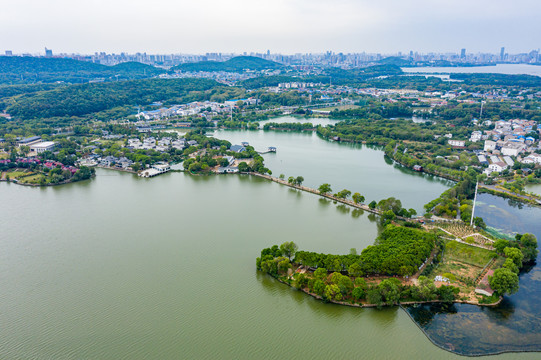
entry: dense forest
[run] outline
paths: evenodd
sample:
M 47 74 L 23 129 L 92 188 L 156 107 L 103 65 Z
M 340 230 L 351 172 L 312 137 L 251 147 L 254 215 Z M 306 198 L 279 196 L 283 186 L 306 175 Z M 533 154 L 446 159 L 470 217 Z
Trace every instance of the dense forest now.
M 29 84 L 41 82 L 48 83 L 56 82 L 77 83 L 84 83 L 95 79 L 112 80 L 139 79 L 151 77 L 165 72 L 165 70 L 159 69 L 152 66 L 134 62 L 124 63 L 113 66 L 107 66 L 99 64 L 71 59 L 57 58 L 21 57 L 15 56 L 11 57 L 5 56 L 0 56 L 0 84 Z
M 140 80 L 85 84 L 59 88 L 38 93 L 24 95 L 11 99 L 12 103 L 7 108 L 7 112 L 14 116 L 24 119 L 69 116 L 81 116 L 121 106 L 129 105 L 133 106 L 149 104 L 158 101 L 170 100 L 181 103 L 200 100 L 200 96 L 190 96 L 194 92 L 204 91 L 220 86 L 216 81 L 204 79 L 146 79 Z
M 357 264 L 357 274 L 402 275 L 413 275 L 429 256 L 436 242 L 436 236 L 421 230 L 391 225 L 387 225 L 385 229 L 376 240 L 375 244 L 364 249 L 360 255 L 334 255 L 300 251 L 296 253 L 294 262 L 308 267 L 325 268 L 331 271 L 347 271 L 353 264 Z
M 502 86 L 520 86 L 537 88 L 541 88 L 541 77 L 530 75 L 521 75 L 499 74 L 490 73 L 484 74 L 478 73 L 476 74 L 472 73 L 468 74 L 464 73 L 458 73 L 456 74 L 451 74 L 449 78 L 456 80 L 460 80 L 465 82 L 470 85 L 479 85 Z
M 219 71 L 230 72 L 243 72 L 245 69 L 259 71 L 269 69 L 280 69 L 285 67 L 284 65 L 271 61 L 256 57 L 248 56 L 239 56 L 223 62 L 211 61 L 205 61 L 193 63 L 188 63 L 177 65 L 170 70 L 179 70 L 189 72 L 196 72 L 200 71 L 209 72 L 215 72 Z

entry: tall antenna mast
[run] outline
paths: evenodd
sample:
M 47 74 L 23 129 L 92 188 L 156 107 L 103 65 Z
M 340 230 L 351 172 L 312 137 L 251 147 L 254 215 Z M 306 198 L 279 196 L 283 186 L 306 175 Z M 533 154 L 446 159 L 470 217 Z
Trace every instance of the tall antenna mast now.
M 481 105 L 480 114 L 479 120 L 481 120 L 483 111 L 483 106 L 485 102 L 486 101 L 481 101 Z

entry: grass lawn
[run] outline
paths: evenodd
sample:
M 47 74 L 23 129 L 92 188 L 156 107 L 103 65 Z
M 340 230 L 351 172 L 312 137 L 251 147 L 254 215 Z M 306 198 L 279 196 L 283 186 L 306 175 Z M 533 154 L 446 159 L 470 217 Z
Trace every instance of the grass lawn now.
M 24 183 L 34 184 L 38 184 L 41 178 L 45 176 L 44 175 L 38 174 L 32 174 L 34 175 L 27 176 L 20 179 L 19 182 Z
M 494 256 L 496 252 L 464 244 L 454 241 L 449 241 L 446 243 L 445 254 L 445 258 L 451 260 L 457 260 L 461 262 L 476 266 L 483 268 Z
M 16 179 L 20 177 L 29 174 L 25 171 L 21 171 L 16 169 L 17 170 L 9 171 L 7 172 L 7 176 L 8 174 L 11 179 Z

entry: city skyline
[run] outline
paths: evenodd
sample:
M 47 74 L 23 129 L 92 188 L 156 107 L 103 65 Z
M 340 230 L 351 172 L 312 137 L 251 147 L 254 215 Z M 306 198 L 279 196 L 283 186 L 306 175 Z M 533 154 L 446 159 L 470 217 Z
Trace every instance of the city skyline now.
M 415 51 L 422 53 L 434 52 L 438 53 L 459 52 L 464 47 L 472 53 L 497 53 L 502 46 L 510 53 L 518 53 L 540 48 L 539 39 L 531 35 L 541 33 L 541 25 L 536 18 L 541 11 L 541 3 L 531 0 L 519 0 L 515 2 L 479 0 L 473 3 L 461 0 L 448 4 L 425 0 L 395 1 L 388 0 L 375 3 L 364 0 L 341 0 L 331 4 L 318 0 L 273 1 L 263 0 L 250 1 L 236 0 L 224 3 L 213 0 L 205 0 L 195 3 L 182 1 L 160 0 L 151 3 L 142 0 L 96 1 L 75 4 L 66 0 L 52 0 L 45 3 L 35 0 L 24 0 L 5 4 L 0 18 L 0 44 L 16 53 L 42 53 L 44 47 L 54 49 L 56 53 L 72 53 L 91 54 L 97 51 L 111 53 L 126 52 L 130 53 L 143 52 L 159 54 L 182 53 L 187 54 L 204 54 L 208 52 L 241 53 L 248 51 L 290 54 L 301 53 L 321 53 L 327 51 L 350 53 L 390 53 Z

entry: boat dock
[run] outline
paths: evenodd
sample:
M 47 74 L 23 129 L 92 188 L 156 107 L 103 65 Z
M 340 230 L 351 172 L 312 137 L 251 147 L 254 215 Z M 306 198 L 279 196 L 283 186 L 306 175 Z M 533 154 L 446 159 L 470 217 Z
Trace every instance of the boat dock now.
M 276 147 L 268 147 L 267 150 L 263 151 L 258 151 L 259 154 L 274 153 L 276 153 L 277 150 Z
M 148 178 L 156 176 L 170 171 L 171 169 L 169 164 L 158 164 L 154 165 L 150 168 L 142 170 L 138 173 L 138 176 L 146 178 Z

